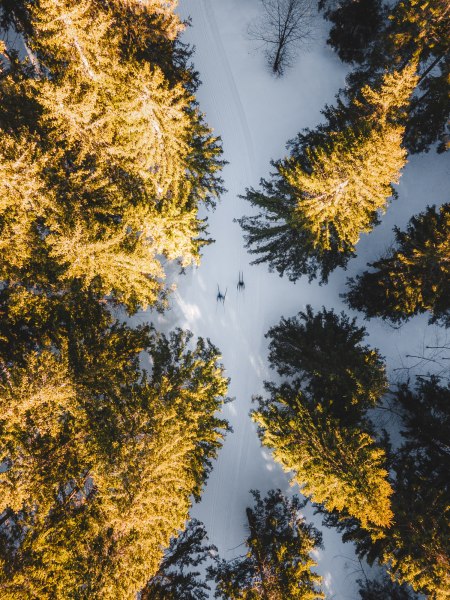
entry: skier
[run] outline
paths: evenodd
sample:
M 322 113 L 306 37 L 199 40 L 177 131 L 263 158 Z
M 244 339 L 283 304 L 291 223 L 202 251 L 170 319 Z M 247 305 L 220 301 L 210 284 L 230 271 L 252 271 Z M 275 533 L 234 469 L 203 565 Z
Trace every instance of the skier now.
M 225 291 L 225 294 L 222 294 L 220 290 L 219 285 L 217 285 L 218 291 L 216 298 L 217 302 L 222 302 L 223 306 L 225 301 L 225 300 L 227 292 L 227 288 Z
M 245 289 L 245 285 L 243 275 L 243 271 L 239 271 L 239 277 L 237 285 L 237 290 L 240 291 L 244 291 Z

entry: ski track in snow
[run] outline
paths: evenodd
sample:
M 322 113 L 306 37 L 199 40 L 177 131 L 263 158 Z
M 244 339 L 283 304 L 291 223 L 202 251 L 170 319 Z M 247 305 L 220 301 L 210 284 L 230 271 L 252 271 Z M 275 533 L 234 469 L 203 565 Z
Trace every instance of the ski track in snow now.
M 254 155 L 252 137 L 248 124 L 246 116 L 235 80 L 227 58 L 226 52 L 224 47 L 219 29 L 215 18 L 213 5 L 210 0 L 202 0 L 204 12 L 206 16 L 212 34 L 217 51 L 220 57 L 220 61 L 225 71 L 229 91 L 231 92 L 235 109 L 238 114 L 244 143 L 247 151 L 247 162 L 249 171 L 253 176 L 254 166 Z
M 232 105 L 229 112 L 237 114 L 240 127 L 239 133 L 246 151 L 246 160 L 248 172 L 254 176 L 254 156 L 252 138 L 248 125 L 245 112 L 242 104 L 238 89 L 235 82 L 222 41 L 221 36 L 216 20 L 213 7 L 210 0 L 202 0 L 204 13 L 205 13 L 219 59 L 219 63 L 226 76 L 227 89 L 230 93 L 232 98 Z M 249 418 L 243 422 L 244 427 L 239 436 L 237 454 L 238 460 L 230 488 L 235 490 L 239 484 L 239 475 L 244 469 L 248 454 L 249 436 L 251 435 Z M 257 301 L 254 314 L 255 323 L 259 322 L 261 304 L 259 291 L 260 275 L 257 280 L 256 295 Z M 233 514 L 230 509 L 224 526 L 226 531 L 230 531 Z M 217 500 L 220 489 L 216 487 L 215 494 L 216 500 L 213 504 L 213 511 L 218 504 Z M 240 270 L 242 267 L 242 255 L 244 250 L 242 246 L 238 263 Z M 252 393 L 247 383 L 244 392 L 248 398 Z M 239 204 L 239 199 L 236 195 L 235 205 Z M 236 290 L 237 294 L 245 294 L 245 289 L 242 293 Z M 233 366 L 238 367 L 235 360 Z
M 344 291 L 345 279 L 360 271 L 367 261 L 379 255 L 391 242 L 393 224 L 404 226 L 408 218 L 428 203 L 445 201 L 445 162 L 434 155 L 412 158 L 399 187 L 400 199 L 392 204 L 379 227 L 369 236 L 364 236 L 359 245 L 358 259 L 353 260 L 347 273 L 341 271 L 333 274 L 328 285 L 322 287 L 302 280 L 295 285 L 268 272 L 266 265 L 250 266 L 251 256 L 246 252 L 240 227 L 232 220 L 250 212 L 250 207 L 238 196 L 270 171 L 269 159 L 283 156 L 285 143 L 303 127 L 313 127 L 320 119 L 320 108 L 331 101 L 344 80 L 345 69 L 325 45 L 323 34 L 311 52 L 300 56 L 296 67 L 279 81 L 265 72 L 262 57 L 249 55 L 243 28 L 258 7 L 256 0 L 180 0 L 180 15 L 192 17 L 192 25 L 185 34 L 186 41 L 196 46 L 194 62 L 203 83 L 197 94 L 200 106 L 215 134 L 222 137 L 227 164 L 223 174 L 227 189 L 215 212 L 208 213 L 210 235 L 217 241 L 205 249 L 201 267 L 188 269 L 185 276 L 176 278 L 178 289 L 173 295 L 171 309 L 164 316 L 142 313 L 134 317 L 135 323 L 151 319 L 164 331 L 177 326 L 191 329 L 196 336 L 208 337 L 221 351 L 226 372 L 231 379 L 229 394 L 235 400 L 224 408 L 224 414 L 235 430 L 227 438 L 211 473 L 200 503 L 192 508 L 191 514 L 205 523 L 211 542 L 217 545 L 221 556 L 227 559 L 243 553 L 242 545 L 245 535 L 245 507 L 251 504 L 250 489 L 266 490 L 278 487 L 290 495 L 289 478 L 273 461 L 268 450 L 260 446 L 255 427 L 248 416 L 252 394 L 263 393 L 262 380 L 274 377 L 266 365 L 267 349 L 264 333 L 283 316 L 293 315 L 310 303 L 317 310 L 323 305 L 340 311 L 343 307 L 339 294 Z M 360 575 L 351 545 L 343 543 L 333 530 L 322 529 L 325 549 L 317 552 L 318 570 L 324 578 L 324 588 L 334 600 L 357 600 L 355 581 Z M 391 368 L 401 366 L 405 356 L 423 338 L 436 335 L 436 329 L 426 327 L 426 317 L 412 321 L 399 332 L 380 322 L 370 321 L 368 343 L 380 349 Z M 236 290 L 239 269 L 244 271 L 245 291 Z M 217 285 L 227 294 L 224 306 L 216 301 Z M 321 521 L 308 506 L 305 515 L 319 527 Z

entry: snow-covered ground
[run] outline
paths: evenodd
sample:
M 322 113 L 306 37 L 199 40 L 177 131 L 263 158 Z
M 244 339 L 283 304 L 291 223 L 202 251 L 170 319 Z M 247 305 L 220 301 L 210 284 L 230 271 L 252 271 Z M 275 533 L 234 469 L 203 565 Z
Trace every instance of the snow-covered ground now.
M 178 289 L 172 297 L 172 309 L 158 320 L 162 327 L 180 326 L 189 328 L 198 336 L 208 337 L 220 348 L 227 374 L 231 378 L 230 395 L 236 399 L 224 409 L 235 431 L 227 438 L 207 485 L 201 503 L 193 508 L 193 515 L 205 523 L 211 541 L 216 544 L 222 557 L 229 558 L 241 553 L 244 536 L 245 507 L 251 502 L 250 489 L 266 490 L 278 487 L 290 493 L 289 478 L 273 461 L 269 452 L 261 447 L 249 415 L 252 394 L 261 392 L 263 380 L 271 377 L 266 363 L 267 341 L 263 334 L 282 317 L 295 314 L 309 303 L 315 308 L 344 308 L 339 295 L 344 291 L 346 277 L 360 271 L 368 260 L 377 258 L 391 243 L 393 225 L 404 226 L 409 218 L 428 204 L 445 202 L 445 185 L 449 173 L 447 159 L 434 153 L 412 158 L 405 171 L 399 187 L 400 198 L 391 205 L 381 225 L 358 244 L 358 258 L 352 261 L 347 272 L 335 271 L 326 287 L 302 280 L 294 284 L 268 271 L 265 265 L 249 266 L 250 257 L 244 248 L 240 226 L 232 220 L 250 212 L 250 207 L 238 196 L 249 186 L 257 186 L 260 177 L 267 176 L 270 170 L 270 159 L 282 157 L 286 153 L 285 143 L 304 127 L 313 127 L 320 121 L 320 110 L 344 83 L 346 69 L 325 43 L 326 27 L 320 16 L 317 20 L 316 38 L 308 50 L 301 53 L 294 67 L 281 79 L 274 79 L 266 69 L 263 56 L 255 52 L 246 36 L 247 23 L 258 13 L 259 0 L 181 0 L 180 14 L 192 17 L 192 27 L 186 31 L 185 40 L 196 45 L 194 61 L 203 83 L 198 93 L 198 99 L 209 123 L 222 138 L 228 164 L 223 173 L 228 193 L 224 195 L 215 212 L 209 214 L 209 230 L 216 243 L 205 249 L 202 265 L 178 279 Z M 406 354 L 421 354 L 424 343 L 433 344 L 436 335 L 445 336 L 436 327 L 428 327 L 426 317 L 414 319 L 398 330 L 376 320 L 368 324 L 369 342 L 385 355 L 392 380 L 406 372 L 395 370 L 414 363 Z M 360 575 L 351 544 L 344 545 L 333 530 L 323 530 L 325 549 L 318 554 L 320 572 L 330 598 L 345 600 L 358 598 L 355 581 Z M 245 291 L 237 292 L 238 272 L 244 271 Z M 227 296 L 223 306 L 216 301 L 218 287 Z M 138 314 L 136 320 L 149 320 L 149 314 Z M 307 513 L 320 526 L 320 520 Z M 427 366 L 418 366 L 424 373 Z

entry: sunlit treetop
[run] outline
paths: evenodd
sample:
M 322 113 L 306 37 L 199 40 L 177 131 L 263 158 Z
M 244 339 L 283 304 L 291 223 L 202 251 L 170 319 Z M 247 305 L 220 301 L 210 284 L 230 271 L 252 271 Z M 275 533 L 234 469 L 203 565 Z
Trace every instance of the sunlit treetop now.
M 75 316 L 67 324 L 65 312 L 60 328 L 68 327 L 69 337 L 60 348 L 29 353 L 21 357 L 21 365 L 2 358 L 0 378 L 0 453 L 6 466 L 1 479 L 0 582 L 3 599 L 16 600 L 18 589 L 22 596 L 36 596 L 43 599 L 86 598 L 132 598 L 157 571 L 164 548 L 185 523 L 193 497 L 198 499 L 228 425 L 216 415 L 228 389 L 216 348 L 202 340 L 190 345 L 191 336 L 179 330 L 167 338 L 146 327 L 133 330 L 114 321 L 105 328 L 96 320 L 77 331 Z M 141 350 L 148 350 L 151 369 L 147 372 L 140 367 Z
M 23 35 L 31 58 L 22 63 L 6 49 L 1 85 L 0 146 L 5 159 L 0 186 L 7 190 L 8 211 L 0 206 L 0 232 L 5 252 L 12 260 L 5 262 L 2 277 L 20 281 L 37 279 L 37 263 L 30 258 L 29 247 L 41 248 L 33 253 L 47 263 L 46 271 L 66 287 L 76 279 L 87 289 L 94 285 L 98 292 L 126 305 L 130 312 L 165 300 L 163 259 L 176 260 L 183 266 L 199 262 L 201 248 L 207 241 L 205 221 L 196 215 L 200 203 L 212 203 L 222 189 L 218 172 L 222 166 L 220 142 L 207 127 L 192 95 L 196 77 L 187 65 L 191 50 L 178 43 L 176 36 L 182 25 L 173 13 L 174 3 L 105 3 L 88 0 L 77 2 L 44 0 L 40 4 L 25 3 L 5 9 Z M 148 48 L 138 52 L 125 51 L 139 31 Z M 172 33 L 160 28 L 171 23 Z
M 406 162 L 406 150 L 402 148 L 404 128 L 396 123 L 399 111 L 404 110 L 416 83 L 415 65 L 410 65 L 400 72 L 386 74 L 380 89 L 373 89 L 367 86 L 361 90 L 363 101 L 354 104 L 356 109 L 363 108 L 363 117 L 353 125 L 341 131 L 331 131 L 320 145 L 306 147 L 304 158 L 301 162 L 294 156 L 280 165 L 279 171 L 296 192 L 298 203 L 294 218 L 298 227 L 304 228 L 311 234 L 314 244 L 327 250 L 331 249 L 331 238 L 336 240 L 341 251 L 352 250 L 363 232 L 369 232 L 377 221 L 378 212 L 386 209 L 387 200 L 392 193 L 392 184 L 398 183 L 401 170 Z

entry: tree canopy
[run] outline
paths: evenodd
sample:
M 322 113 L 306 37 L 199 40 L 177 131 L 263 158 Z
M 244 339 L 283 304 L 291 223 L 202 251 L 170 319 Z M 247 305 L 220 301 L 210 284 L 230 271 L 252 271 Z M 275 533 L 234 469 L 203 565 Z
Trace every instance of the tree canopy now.
M 0 583 L 3 598 L 31 597 L 48 598 L 133 598 L 157 570 L 164 548 L 186 520 L 192 496 L 197 499 L 228 424 L 216 415 L 228 387 L 214 346 L 200 339 L 194 348 L 189 348 L 190 335 L 178 330 L 167 338 L 148 327 L 133 330 L 111 320 L 103 330 L 98 322 L 90 331 L 71 332 L 73 337 L 64 340 L 60 349 L 47 347 L 23 356 L 20 365 L 2 358 L 0 453 L 6 469 L 2 474 L 0 552 L 2 571 Z M 149 354 L 150 370 L 142 370 L 138 360 L 142 350 Z
M 344 296 L 352 308 L 364 311 L 368 318 L 377 316 L 396 323 L 402 322 L 419 313 L 430 312 L 430 322 L 437 322 L 450 327 L 450 204 L 444 204 L 439 208 L 432 206 L 422 213 L 411 218 L 405 231 L 395 228 L 395 245 L 382 258 L 368 265 L 374 270 L 364 272 L 348 282 L 349 290 Z
M 4 257 L 2 279 L 37 279 L 36 262 L 30 258 L 30 247 L 47 264 L 45 273 L 52 273 L 62 287 L 77 279 L 85 289 L 93 286 L 103 295 L 112 296 L 132 311 L 164 299 L 164 272 L 162 257 L 186 265 L 199 260 L 200 249 L 204 243 L 205 224 L 197 215 L 198 205 L 212 202 L 222 188 L 218 171 L 222 165 L 220 144 L 205 125 L 192 94 L 198 76 L 187 67 L 190 51 L 176 42 L 176 36 L 184 27 L 173 12 L 174 3 L 104 3 L 93 0 L 52 2 L 46 0 L 38 4 L 26 2 L 4 6 L 4 19 L 21 33 L 32 60 L 20 61 L 14 50 L 5 49 L 0 84 L 0 140 L 2 200 L 0 226 Z
M 345 0 L 338 2 L 334 0 L 320 0 L 319 5 L 324 11 L 324 15 L 332 24 L 329 35 L 328 42 L 343 61 L 353 63 L 354 68 L 347 77 L 347 84 L 340 95 L 344 97 L 352 97 L 363 84 L 372 83 L 380 80 L 385 69 L 404 64 L 413 59 L 417 60 L 420 79 L 405 119 L 405 146 L 410 153 L 428 151 L 435 143 L 438 153 L 448 149 L 448 121 L 450 113 L 450 101 L 448 93 L 449 54 L 449 38 L 450 16 L 447 3 L 442 0 L 423 1 L 419 0 L 403 0 L 384 4 L 378 0 Z
M 39 2 L 1 0 L 0 28 L 19 33 L 15 46 L 3 41 L 0 45 L 0 597 L 13 600 L 26 597 L 44 599 L 133 598 L 158 571 L 164 550 L 185 525 L 192 501 L 198 498 L 229 424 L 218 415 L 228 389 L 218 351 L 208 340 L 193 340 L 190 333 L 177 330 L 165 337 L 149 325 L 132 328 L 117 316 L 150 306 L 163 307 L 168 290 L 164 283 L 166 262 L 176 260 L 183 266 L 199 260 L 201 247 L 206 243 L 206 222 L 197 216 L 200 205 L 212 205 L 222 189 L 220 142 L 206 125 L 194 97 L 199 77 L 190 64 L 191 49 L 178 40 L 184 25 L 175 12 L 176 1 L 43 0 Z
M 302 493 L 328 511 L 333 511 L 354 517 L 375 538 L 382 534 L 382 528 L 389 528 L 392 518 L 390 499 L 392 491 L 388 478 L 385 451 L 373 438 L 371 424 L 366 415 L 368 408 L 376 405 L 386 389 L 384 365 L 378 353 L 360 344 L 365 334 L 364 329 L 356 327 L 355 323 L 324 309 L 315 315 L 310 307 L 293 319 L 283 319 L 280 325 L 270 329 L 267 336 L 271 339 L 269 361 L 281 376 L 289 377 L 278 385 L 270 382 L 266 383 L 269 398 L 257 397 L 258 407 L 252 412 L 262 443 L 272 450 L 274 458 L 287 471 L 292 472 L 292 482 L 298 484 Z
M 365 85 L 348 104 L 324 110 L 328 122 L 313 131 L 306 131 L 290 143 L 291 155 L 284 160 L 273 163 L 276 170 L 271 181 L 261 180 L 262 191 L 248 189 L 245 198 L 262 211 L 257 216 L 243 217 L 239 221 L 245 233 L 246 244 L 251 253 L 262 255 L 253 262 L 268 262 L 282 274 L 286 272 L 293 282 L 305 273 L 311 279 L 319 275 L 324 282 L 332 270 L 339 266 L 345 267 L 348 261 L 355 253 L 355 247 L 362 233 L 368 233 L 379 221 L 379 214 L 386 210 L 388 199 L 394 192 L 393 184 L 398 183 L 401 171 L 406 162 L 406 152 L 402 145 L 404 130 L 401 120 L 417 81 L 415 62 L 402 69 L 385 73 L 381 83 L 373 87 Z
M 449 514 L 449 482 L 450 456 L 448 442 L 450 433 L 449 402 L 450 388 L 435 377 L 418 378 L 414 388 L 408 384 L 401 384 L 394 393 L 395 409 L 402 417 L 402 430 L 403 440 L 399 448 L 394 448 L 389 452 L 392 477 L 393 494 L 392 499 L 393 522 L 386 535 L 374 540 L 361 528 L 355 519 L 342 519 L 341 515 L 335 513 L 325 517 L 325 524 L 335 526 L 344 533 L 343 540 L 355 542 L 358 555 L 372 564 L 376 561 L 385 565 L 392 580 L 406 585 L 434 600 L 445 598 L 450 591 L 449 568 L 450 547 Z
M 223 560 L 210 569 L 210 573 L 215 579 L 217 585 L 215 597 L 227 600 L 236 599 L 255 600 L 259 599 L 270 600 L 318 600 L 325 597 L 320 589 L 321 577 L 311 570 L 317 565 L 311 556 L 312 551 L 322 546 L 322 535 L 311 525 L 306 523 L 300 511 L 306 505 L 295 496 L 289 499 L 282 495 L 281 490 L 271 490 L 263 499 L 258 491 L 252 491 L 254 499 L 254 506 L 246 510 L 248 533 L 245 543 L 247 550 L 246 555 L 229 561 Z

